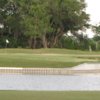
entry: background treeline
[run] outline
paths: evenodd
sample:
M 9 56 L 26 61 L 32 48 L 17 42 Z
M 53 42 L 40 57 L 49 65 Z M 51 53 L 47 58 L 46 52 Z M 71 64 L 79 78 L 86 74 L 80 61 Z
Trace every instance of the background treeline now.
M 87 29 L 90 25 L 88 24 L 89 20 L 89 15 L 85 12 L 86 6 L 85 1 L 83 0 L 0 0 L 0 47 L 3 48 L 7 46 L 7 47 L 12 48 L 22 47 L 23 48 L 52 48 L 57 47 L 61 48 L 78 49 L 89 49 L 89 46 L 91 46 L 91 48 L 95 50 L 97 48 L 99 49 L 96 44 L 95 39 L 92 40 L 87 38 L 87 36 L 82 35 L 84 34 L 79 34 L 79 31 L 83 31 Z M 10 40 L 8 45 L 6 45 L 6 39 Z M 68 35 L 68 32 L 72 33 L 71 34 L 71 36 Z

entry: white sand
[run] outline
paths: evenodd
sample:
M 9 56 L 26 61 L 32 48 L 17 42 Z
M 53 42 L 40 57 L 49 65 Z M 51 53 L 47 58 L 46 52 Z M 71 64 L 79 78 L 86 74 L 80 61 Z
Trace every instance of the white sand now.
M 85 63 L 80 65 L 79 65 L 72 68 L 72 70 L 95 70 L 100 69 L 100 63 Z
M 6 75 L 2 74 L 4 75 L 0 75 L 0 90 L 29 90 L 36 91 L 34 90 L 45 91 L 43 90 L 48 91 L 72 91 L 70 90 L 75 91 L 100 91 L 100 77 L 96 76 L 76 76 L 78 75 L 72 76 L 67 76 L 63 75 L 65 76 L 59 75 L 48 75 L 44 76 L 38 75 L 11 75 L 13 74 Z

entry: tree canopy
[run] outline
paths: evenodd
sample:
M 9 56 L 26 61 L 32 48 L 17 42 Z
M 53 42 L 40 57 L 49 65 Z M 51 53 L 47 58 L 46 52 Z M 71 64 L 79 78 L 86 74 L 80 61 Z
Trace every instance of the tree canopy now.
M 84 0 L 1 0 L 0 3 L 0 24 L 5 25 L 3 26 L 5 27 L 0 29 L 0 35 L 1 33 L 3 37 L 8 37 L 13 41 L 12 39 L 16 40 L 16 43 L 21 46 L 23 45 L 23 41 L 25 46 L 25 47 L 29 47 L 33 48 L 42 47 L 46 48 L 51 47 L 56 47 L 60 41 L 60 40 L 63 36 L 65 33 L 66 35 L 69 30 L 73 35 L 79 34 L 78 33 L 79 30 L 83 30 L 88 27 L 89 15 L 85 12 L 86 6 L 86 4 Z M 18 42 L 20 41 L 21 43 Z

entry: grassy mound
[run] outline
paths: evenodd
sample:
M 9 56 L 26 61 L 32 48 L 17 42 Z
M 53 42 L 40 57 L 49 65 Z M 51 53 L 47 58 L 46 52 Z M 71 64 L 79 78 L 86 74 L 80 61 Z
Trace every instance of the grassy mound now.
M 49 68 L 47 67 L 54 68 L 63 68 L 75 66 L 82 63 L 87 62 L 99 62 L 100 58 L 100 52 L 93 52 L 83 51 L 75 50 L 59 49 L 33 49 L 35 50 L 29 49 L 0 49 L 0 66 L 3 67 L 38 67 Z

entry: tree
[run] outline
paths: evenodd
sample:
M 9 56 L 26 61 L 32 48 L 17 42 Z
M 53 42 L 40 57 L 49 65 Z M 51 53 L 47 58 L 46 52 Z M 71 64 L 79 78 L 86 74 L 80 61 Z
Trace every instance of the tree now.
M 88 27 L 88 23 L 89 17 L 86 13 L 85 11 L 86 5 L 84 0 L 1 0 L 0 3 L 0 18 L 4 26 L 5 26 L 2 33 L 6 33 L 6 35 L 10 34 L 12 36 L 18 41 L 19 37 L 24 36 L 28 39 L 26 40 L 29 41 L 29 46 L 32 48 L 36 48 L 38 44 L 39 42 L 42 48 L 43 47 L 45 48 L 50 47 L 54 47 L 59 43 L 62 36 L 69 31 L 70 31 L 74 34 L 72 35 L 78 36 L 78 30 L 82 30 Z M 40 41 L 42 42 L 40 43 L 39 41 Z
M 19 5 L 22 5 L 20 6 L 22 11 L 21 10 L 22 14 L 22 21 L 21 21 L 23 25 L 24 27 L 25 25 L 24 31 L 25 35 L 29 36 L 30 38 L 30 45 L 33 49 L 33 46 L 35 49 L 36 45 L 36 38 L 38 37 L 42 39 L 43 47 L 46 48 L 47 48 L 47 44 L 46 35 L 47 32 L 52 31 L 52 29 L 50 25 L 50 16 L 48 15 L 46 7 L 45 2 L 38 1 L 32 0 L 27 2 L 27 0 L 22 1 L 25 3 Z
M 98 25 L 92 26 L 93 33 L 94 31 L 96 34 L 93 39 L 95 42 L 96 46 L 96 50 L 99 50 L 100 48 L 100 44 L 99 46 L 100 42 L 100 24 Z
M 63 35 L 64 34 L 68 32 L 69 31 L 70 31 L 74 34 L 76 35 L 75 32 L 76 34 L 78 30 L 82 30 L 86 27 L 88 26 L 89 15 L 87 13 L 86 15 L 85 9 L 86 5 L 84 1 L 85 0 L 52 0 L 48 1 L 50 2 L 48 6 L 49 14 L 52 16 L 51 21 L 52 27 L 54 28 L 54 32 L 53 32 L 51 36 L 50 34 L 52 41 L 51 39 L 51 43 L 53 46 L 56 45 L 59 40 Z

